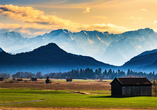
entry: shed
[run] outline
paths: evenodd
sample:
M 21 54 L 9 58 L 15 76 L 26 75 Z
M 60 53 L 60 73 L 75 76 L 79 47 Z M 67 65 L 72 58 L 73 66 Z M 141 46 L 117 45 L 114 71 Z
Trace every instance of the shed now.
M 0 78 L 0 81 L 3 81 L 4 78 Z
M 68 82 L 72 82 L 72 78 L 67 78 L 66 81 Z
M 152 96 L 152 83 L 145 77 L 141 78 L 116 78 L 110 83 L 111 85 L 111 95 L 114 96 Z
M 31 78 L 31 81 L 37 81 L 37 78 Z
M 17 78 L 17 81 L 23 81 L 23 79 L 21 78 Z

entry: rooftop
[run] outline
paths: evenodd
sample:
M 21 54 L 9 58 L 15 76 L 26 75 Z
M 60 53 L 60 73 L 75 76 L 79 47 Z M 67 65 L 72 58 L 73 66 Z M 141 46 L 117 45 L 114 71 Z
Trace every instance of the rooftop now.
M 139 85 L 152 85 L 152 83 L 145 77 L 143 78 L 116 78 L 110 83 L 112 84 L 115 80 L 119 80 L 117 81 L 120 82 L 121 85 L 136 85 L 134 86 Z

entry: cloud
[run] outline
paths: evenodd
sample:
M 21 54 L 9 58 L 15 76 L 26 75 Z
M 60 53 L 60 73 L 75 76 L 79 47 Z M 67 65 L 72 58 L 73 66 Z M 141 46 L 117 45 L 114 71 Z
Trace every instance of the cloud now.
M 47 27 L 47 26 L 34 25 L 30 25 L 24 24 L 26 25 L 14 24 L 6 24 L 0 23 L 0 30 L 1 30 L 5 31 L 3 33 L 8 31 L 12 31 L 21 32 L 19 33 L 30 35 L 31 38 L 32 36 L 32 35 L 38 35 L 43 34 L 43 33 L 51 31 L 53 28 L 52 29 L 48 28 Z M 36 36 L 33 36 L 34 37 Z
M 110 24 L 106 24 L 102 23 L 104 24 L 94 24 L 90 26 L 88 26 L 90 27 L 86 29 L 89 30 L 96 30 L 103 31 L 101 32 L 107 31 L 111 33 L 122 33 L 123 32 L 132 30 L 133 29 L 129 29 L 122 26 L 117 26 L 113 24 L 108 23 Z
M 143 11 L 147 12 L 147 10 L 145 9 L 141 9 L 141 11 Z
M 153 24 L 157 24 L 157 21 L 154 21 Z
M 101 32 L 107 31 L 111 33 L 119 33 L 127 31 L 132 29 L 129 29 L 121 26 L 117 26 L 113 24 L 103 24 L 105 23 L 99 24 L 91 24 L 93 25 L 83 24 L 77 23 L 70 20 L 63 19 L 58 17 L 54 15 L 44 15 L 46 14 L 42 11 L 35 9 L 31 7 L 22 7 L 10 5 L 0 5 L 0 15 L 6 16 L 13 19 L 22 21 L 22 23 L 20 24 L 6 24 L 0 23 L 0 28 L 3 29 L 7 29 L 11 31 L 17 31 L 21 33 L 26 33 L 30 35 L 38 35 L 45 32 L 49 32 L 49 31 L 61 28 L 64 29 L 68 29 L 68 30 L 73 32 L 77 32 L 81 30 L 87 30 L 91 31 L 94 30 L 103 31 Z M 88 6 L 86 9 L 86 12 L 90 12 L 90 8 Z
M 131 18 L 129 19 L 136 20 L 142 20 L 147 18 L 140 17 L 136 17 L 132 16 L 128 18 Z
M 82 12 L 85 13 L 89 13 L 90 11 L 90 7 L 86 7 L 86 10 Z
M 2 14 L 11 18 L 13 18 L 17 20 L 21 20 L 26 23 L 33 23 L 47 25 L 59 25 L 61 24 L 66 26 L 67 25 L 73 25 L 76 23 L 74 23 L 69 20 L 65 20 L 58 17 L 54 15 L 53 16 L 51 15 L 45 15 L 43 11 L 37 10 L 31 7 L 21 7 L 10 5 L 0 5 L 0 14 Z
M 103 19 L 107 19 L 107 17 L 103 16 L 94 16 L 94 18 Z
M 157 29 L 153 29 L 156 33 L 157 33 Z
M 12 24 L 6 24 L 0 23 L 0 29 L 4 29 L 9 31 L 13 31 L 20 32 L 20 33 L 29 35 L 29 37 L 34 37 L 38 35 L 45 34 L 43 33 L 49 32 L 53 30 L 59 29 L 58 26 L 53 26 L 49 25 L 49 26 L 37 24 L 32 25 L 24 24 L 26 25 Z M 78 25 L 80 26 L 73 28 L 75 29 L 68 27 L 64 27 L 64 29 L 68 29 L 68 30 L 73 32 L 77 32 L 81 30 L 85 30 L 90 31 L 97 30 L 103 32 L 109 31 L 107 32 L 112 33 L 121 33 L 127 31 L 128 31 L 132 30 L 121 26 L 117 26 L 113 24 L 94 24 L 92 25 Z M 60 28 L 62 28 L 61 26 Z
M 68 8 L 73 8 L 71 9 L 75 8 L 80 9 L 87 7 L 99 7 L 101 5 L 102 8 L 104 4 L 104 3 L 108 3 L 109 1 L 113 1 L 111 0 L 53 0 L 49 1 L 49 2 L 45 0 L 44 3 L 38 2 L 40 3 L 36 2 L 36 4 L 31 5 L 31 6 L 43 8 L 52 8 L 50 9 L 55 8 L 60 8 L 58 9 L 65 8 L 67 9 Z

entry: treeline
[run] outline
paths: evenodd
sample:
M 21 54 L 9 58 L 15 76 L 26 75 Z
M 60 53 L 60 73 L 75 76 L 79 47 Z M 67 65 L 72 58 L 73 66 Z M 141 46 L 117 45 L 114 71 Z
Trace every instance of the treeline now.
M 36 74 L 29 72 L 17 72 L 17 73 L 12 75 L 12 77 L 17 78 L 30 78 L 34 77 L 42 79 L 47 77 L 48 76 L 50 77 L 48 78 L 63 79 L 69 78 L 76 79 L 110 79 L 114 77 L 112 73 L 116 73 L 110 69 L 109 71 L 105 70 L 106 71 L 102 72 L 101 68 L 95 70 L 88 68 L 86 69 L 76 69 L 76 70 L 74 69 L 68 72 L 64 72 L 52 73 L 53 72 L 45 74 L 42 75 L 41 72 L 37 72 Z M 119 70 L 119 72 L 117 74 L 118 77 L 125 76 L 125 72 Z
M 6 79 L 10 77 L 10 74 L 6 73 L 0 73 L 0 77 L 2 78 L 6 78 Z
M 50 77 L 48 78 L 63 79 L 69 78 L 76 79 L 114 79 L 116 77 L 147 77 L 149 79 L 156 80 L 157 78 L 157 74 L 154 72 L 147 73 L 143 72 L 136 72 L 129 69 L 127 70 L 129 71 L 125 72 L 120 70 L 115 71 L 111 69 L 102 71 L 102 70 L 103 69 L 99 68 L 95 70 L 89 68 L 85 69 L 74 69 L 68 72 L 64 72 L 52 73 L 53 72 L 45 74 L 41 75 L 43 74 L 41 72 L 37 72 L 35 75 L 35 73 L 27 72 L 17 72 L 17 73 L 12 75 L 12 77 L 17 78 L 32 78 L 34 77 L 42 79 L 47 77 L 48 76 Z M 1 72 L 0 77 L 6 78 L 10 77 L 10 74 L 2 73 Z

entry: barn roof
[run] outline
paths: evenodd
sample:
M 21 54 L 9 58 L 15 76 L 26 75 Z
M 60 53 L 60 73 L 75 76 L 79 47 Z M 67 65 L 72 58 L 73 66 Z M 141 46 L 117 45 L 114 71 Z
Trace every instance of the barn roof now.
M 122 85 L 135 85 L 133 86 L 144 85 L 142 86 L 147 85 L 152 85 L 152 83 L 145 77 L 143 78 L 115 78 L 111 83 L 111 84 L 116 80 Z
M 38 79 L 36 78 L 30 78 L 33 79 Z

